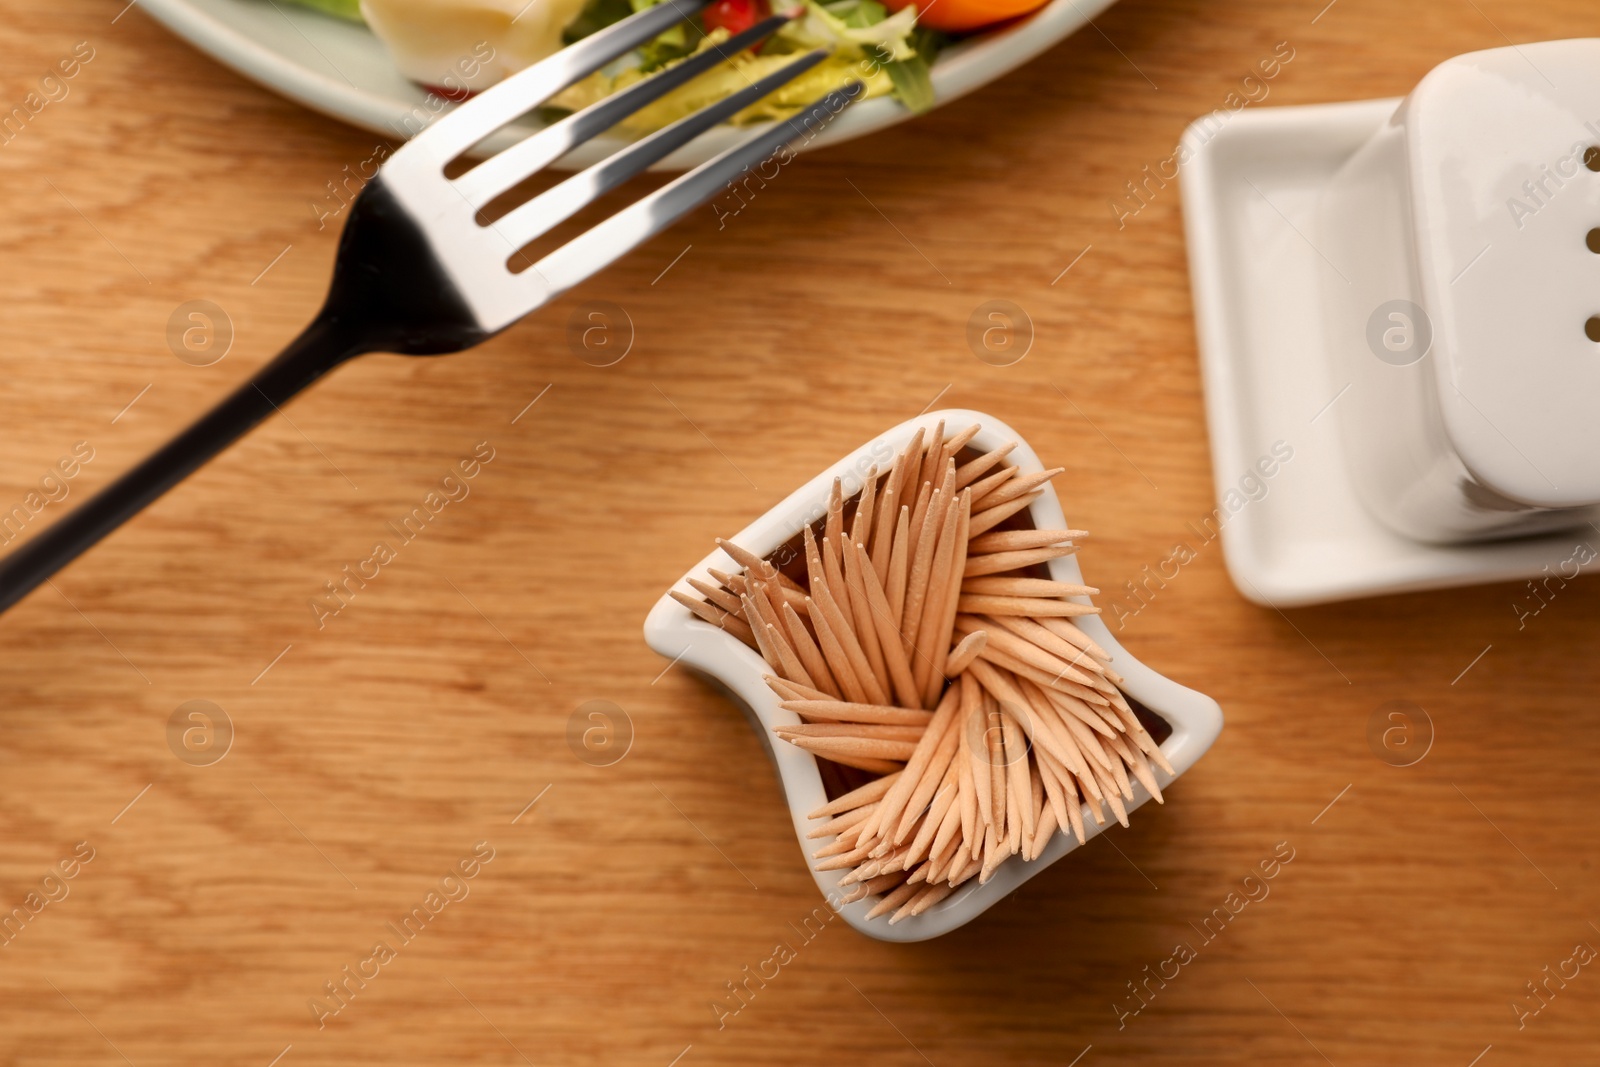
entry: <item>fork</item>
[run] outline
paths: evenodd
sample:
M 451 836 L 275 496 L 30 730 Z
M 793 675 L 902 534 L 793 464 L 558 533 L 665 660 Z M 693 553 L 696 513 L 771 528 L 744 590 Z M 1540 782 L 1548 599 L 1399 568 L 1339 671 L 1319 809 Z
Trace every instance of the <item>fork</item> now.
M 802 12 L 798 8 L 772 17 L 541 130 L 450 178 L 445 169 L 500 129 L 564 89 L 704 8 L 711 0 L 667 0 L 580 40 L 479 95 L 434 123 L 392 155 L 357 197 L 340 238 L 330 289 L 320 312 L 288 346 L 219 405 L 67 516 L 0 562 L 0 612 L 7 608 L 328 372 L 358 355 L 379 351 L 418 356 L 446 354 L 473 347 L 597 272 L 704 202 L 735 177 L 797 138 L 826 124 L 863 90 L 854 80 L 608 217 L 518 273 L 509 265 L 520 250 L 598 198 L 704 132 L 815 66 L 829 54 L 824 48 L 811 52 L 558 183 L 492 222 L 480 222 L 482 209 L 530 175 L 716 64 L 762 41 Z

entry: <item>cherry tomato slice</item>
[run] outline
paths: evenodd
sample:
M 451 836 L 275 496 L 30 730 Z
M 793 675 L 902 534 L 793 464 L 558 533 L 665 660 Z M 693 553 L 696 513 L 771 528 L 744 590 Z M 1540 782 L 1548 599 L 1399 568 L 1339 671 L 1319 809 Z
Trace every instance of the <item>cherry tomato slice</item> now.
M 721 27 L 731 34 L 736 34 L 750 27 L 771 12 L 764 0 L 716 0 L 702 12 L 703 23 L 707 32 Z

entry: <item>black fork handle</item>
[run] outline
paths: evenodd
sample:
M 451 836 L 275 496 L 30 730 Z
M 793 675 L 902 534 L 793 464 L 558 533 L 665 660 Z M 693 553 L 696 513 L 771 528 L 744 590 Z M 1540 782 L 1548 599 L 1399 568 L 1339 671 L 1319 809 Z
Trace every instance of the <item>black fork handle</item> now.
M 469 348 L 489 336 L 460 296 L 415 222 L 402 209 L 380 175 L 366 185 L 351 208 L 340 241 L 328 298 L 314 320 L 277 356 L 218 406 L 68 515 L 0 561 L 0 613 L 7 609 L 60 569 L 338 365 L 358 355 L 379 350 L 408 355 L 438 355 Z
M 299 336 L 241 387 L 193 424 L 79 507 L 0 561 L 0 613 L 7 609 L 68 563 L 170 489 L 340 363 L 366 350 L 330 317 L 320 315 Z

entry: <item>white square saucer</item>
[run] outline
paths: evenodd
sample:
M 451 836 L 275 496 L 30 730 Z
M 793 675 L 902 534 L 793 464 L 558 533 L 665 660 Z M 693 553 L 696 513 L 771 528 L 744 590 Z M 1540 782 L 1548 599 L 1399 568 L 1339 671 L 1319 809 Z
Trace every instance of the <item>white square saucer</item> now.
M 1588 527 L 1522 539 L 1461 545 L 1415 543 L 1379 523 L 1359 501 L 1350 483 L 1333 408 L 1347 383 L 1339 378 L 1323 341 L 1320 272 L 1331 269 L 1314 245 L 1313 210 L 1317 196 L 1341 165 L 1395 112 L 1399 99 L 1217 113 L 1191 125 L 1182 139 L 1190 157 L 1182 165 L 1181 190 L 1222 545 L 1227 569 L 1243 596 L 1278 609 L 1361 597 L 1541 576 L 1547 568 L 1570 579 L 1581 560 L 1594 561 L 1600 532 Z M 1274 444 L 1293 450 L 1288 462 L 1267 462 L 1270 479 L 1257 474 L 1257 461 L 1274 459 Z

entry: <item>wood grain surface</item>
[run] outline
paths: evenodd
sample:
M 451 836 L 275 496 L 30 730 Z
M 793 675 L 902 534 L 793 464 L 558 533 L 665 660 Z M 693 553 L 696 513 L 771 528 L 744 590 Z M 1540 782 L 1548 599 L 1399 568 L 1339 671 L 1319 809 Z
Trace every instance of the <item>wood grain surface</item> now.
M 639 629 L 651 602 L 709 548 L 846 450 L 934 403 L 992 411 L 1068 472 L 1057 480 L 1070 521 L 1094 532 L 1083 570 L 1111 594 L 1161 560 L 1214 505 L 1176 184 L 1159 187 L 1119 226 L 1111 202 L 1280 46 L 1293 49 L 1255 107 L 1403 94 L 1436 62 L 1468 50 L 1597 32 L 1594 6 L 1580 1 L 1127 0 L 1020 72 L 915 123 L 795 161 L 722 227 L 707 210 L 479 350 L 432 361 L 374 355 L 339 371 L 0 619 L 0 912 L 54 896 L 0 946 L 0 1061 L 10 1064 L 830 1064 L 1544 1064 L 1593 1056 L 1600 975 L 1547 980 L 1600 938 L 1592 795 L 1597 584 L 1569 582 L 1519 628 L 1520 583 L 1277 613 L 1242 600 L 1211 543 L 1120 629 L 1123 642 L 1157 669 L 1220 700 L 1228 721 L 1219 743 L 1171 792 L 950 937 L 904 947 L 865 940 L 837 921 L 801 936 L 818 900 L 757 737 L 722 695 L 647 650 Z M 328 182 L 374 153 L 376 140 L 262 91 L 171 37 L 135 6 L 64 0 L 7 9 L 0 109 L 20 102 L 81 41 L 94 56 L 1 152 L 0 507 L 21 503 L 80 441 L 92 452 L 31 523 L 35 531 L 159 443 L 288 341 L 321 299 L 337 235 L 315 219 Z M 453 500 L 332 618 L 307 606 L 475 450 L 493 453 Z M 968 318 L 992 298 L 1025 308 L 1035 337 L 1020 363 L 991 367 L 968 348 Z M 204 299 L 231 322 L 232 348 L 209 367 L 175 359 L 169 333 L 177 308 Z M 569 324 L 602 301 L 625 308 L 634 335 L 624 360 L 595 367 L 569 345 Z M 613 766 L 592 767 L 567 740 L 573 714 L 591 700 L 611 701 L 632 748 Z M 1427 710 L 1432 748 L 1412 767 L 1391 766 L 1368 726 L 1391 700 Z M 208 766 L 168 730 L 177 709 L 200 699 L 226 712 L 232 749 Z M 321 1023 L 308 1005 L 383 939 L 394 954 Z M 782 942 L 795 956 L 733 1015 L 715 1007 Z M 390 931 L 433 893 L 445 906 L 408 941 Z M 1247 906 L 1245 878 L 1285 849 L 1294 856 Z M 1429 731 L 1412 712 L 1413 754 Z

